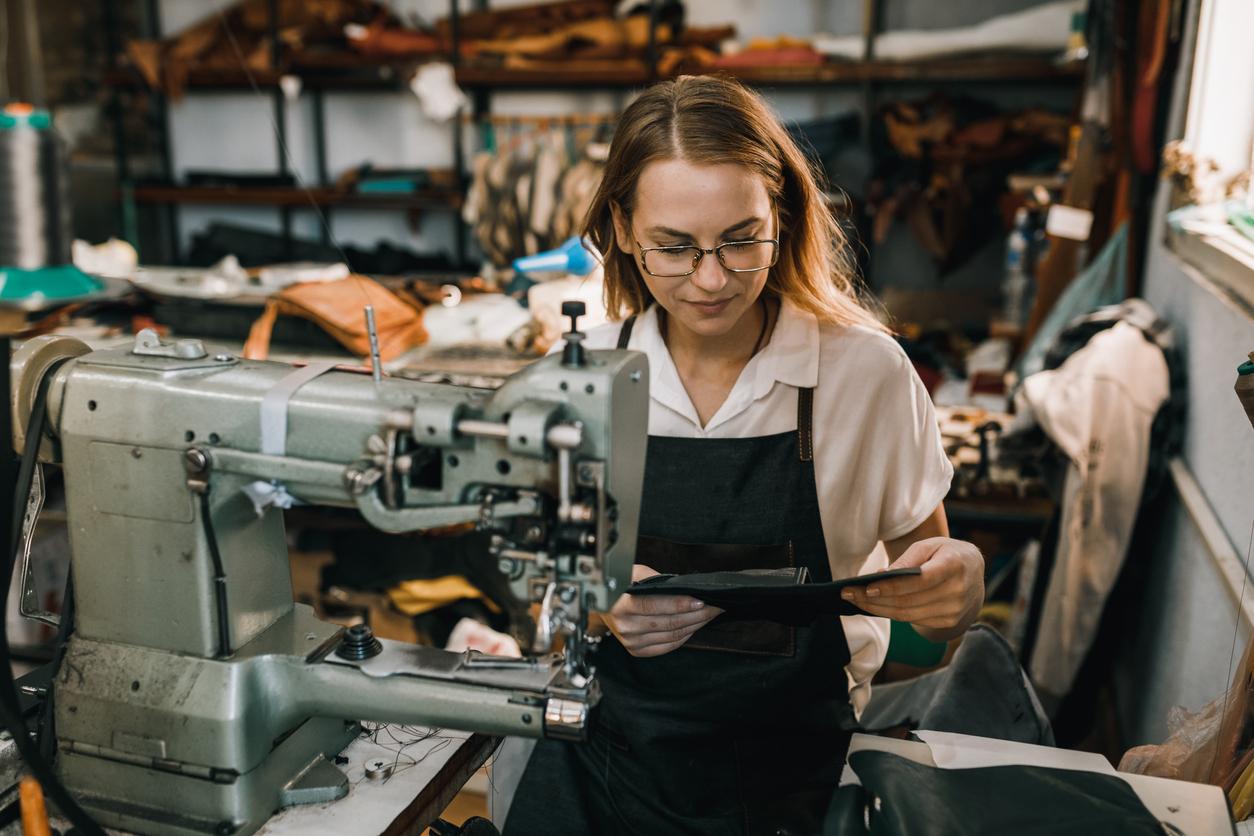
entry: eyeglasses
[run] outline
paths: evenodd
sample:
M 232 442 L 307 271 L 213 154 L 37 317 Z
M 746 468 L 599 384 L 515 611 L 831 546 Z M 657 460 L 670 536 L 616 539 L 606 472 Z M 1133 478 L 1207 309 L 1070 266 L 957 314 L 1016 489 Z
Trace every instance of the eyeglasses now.
M 757 272 L 776 265 L 778 253 L 778 239 L 755 239 L 750 240 L 725 242 L 713 248 L 702 248 L 694 245 L 672 246 L 646 248 L 636 241 L 645 271 L 654 277 L 665 278 L 683 277 L 694 274 L 705 254 L 714 254 L 722 266 L 730 272 L 740 273 Z

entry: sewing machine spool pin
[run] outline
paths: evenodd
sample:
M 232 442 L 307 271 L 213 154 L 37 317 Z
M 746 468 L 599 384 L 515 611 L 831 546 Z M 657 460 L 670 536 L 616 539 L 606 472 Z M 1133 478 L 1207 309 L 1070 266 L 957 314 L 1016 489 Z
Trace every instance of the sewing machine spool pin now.
M 367 304 L 364 309 L 371 359 L 371 368 L 372 376 L 376 384 L 380 383 L 382 378 L 382 368 L 375 313 L 373 305 Z

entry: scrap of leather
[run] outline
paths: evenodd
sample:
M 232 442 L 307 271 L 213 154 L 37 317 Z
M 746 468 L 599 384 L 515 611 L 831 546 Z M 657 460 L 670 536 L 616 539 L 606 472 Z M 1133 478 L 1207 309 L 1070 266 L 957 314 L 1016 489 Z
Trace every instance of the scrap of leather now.
M 831 582 L 811 583 L 805 567 L 791 567 L 783 569 L 757 569 L 654 576 L 633 584 L 627 591 L 633 595 L 687 595 L 723 609 L 729 617 L 758 619 L 796 627 L 807 626 L 824 616 L 866 614 L 844 598 L 840 594 L 847 588 L 866 585 L 879 580 L 922 574 L 919 568 L 901 569 L 853 577 Z
M 131 41 L 127 47 L 127 57 L 146 83 L 177 100 L 182 94 L 192 71 L 237 72 L 242 64 L 253 73 L 299 69 L 307 60 L 316 68 L 329 52 L 345 53 L 344 26 L 354 24 L 376 28 L 375 46 L 420 53 L 419 46 L 443 45 L 429 36 L 406 27 L 398 16 L 378 0 L 280 0 L 272 6 L 271 0 L 241 0 L 217 12 L 213 12 L 177 33 L 160 41 Z M 280 55 L 272 55 L 271 15 L 276 10 Z
M 363 307 L 369 303 L 374 306 L 381 358 L 387 362 L 427 339 L 421 312 L 407 304 L 386 288 L 369 278 L 354 275 L 338 281 L 298 283 L 285 288 L 268 299 L 264 312 L 252 326 L 243 352 L 246 359 L 265 359 L 268 355 L 270 340 L 275 321 L 280 314 L 300 317 L 314 322 L 353 354 L 367 356 L 370 350 Z
M 606 18 L 590 20 L 572 24 L 548 33 L 495 40 L 483 40 L 475 43 L 475 52 L 480 55 L 496 54 L 548 60 L 568 58 L 602 59 L 624 57 L 647 49 L 649 41 L 649 20 L 642 16 L 633 16 L 621 21 Z M 668 43 L 671 39 L 671 29 L 662 24 L 656 31 L 657 42 Z
M 616 3 L 612 0 L 561 0 L 561 2 L 546 2 L 506 8 L 477 11 L 463 11 L 458 21 L 461 38 L 469 41 L 493 38 L 509 38 L 544 33 L 561 26 L 596 18 L 609 18 L 613 16 Z M 436 32 L 445 40 L 451 39 L 452 27 L 449 18 L 443 18 L 436 22 Z
M 1116 776 L 1082 771 L 1029 766 L 1010 766 L 951 769 L 927 766 L 887 752 L 863 750 L 850 754 L 848 761 L 863 787 L 860 793 L 845 787 L 834 797 L 824 824 L 824 833 L 899 834 L 917 832 L 919 823 L 927 822 L 926 832 L 968 835 L 1006 833 L 1160 834 L 1165 830 L 1127 783 Z M 833 830 L 841 824 L 854 829 Z

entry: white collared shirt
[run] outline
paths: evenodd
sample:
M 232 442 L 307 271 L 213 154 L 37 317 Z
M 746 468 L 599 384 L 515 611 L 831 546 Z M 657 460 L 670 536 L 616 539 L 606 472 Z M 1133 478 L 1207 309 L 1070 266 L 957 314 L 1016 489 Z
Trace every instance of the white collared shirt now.
M 785 301 L 769 343 L 747 363 L 724 403 L 703 428 L 661 335 L 655 305 L 637 318 L 628 347 L 646 354 L 650 370 L 649 435 L 688 438 L 743 438 L 771 435 L 796 430 L 798 388 L 814 387 L 813 416 L 815 478 L 823 530 L 834 579 L 881 570 L 888 564 L 882 542 L 908 534 L 928 518 L 948 493 L 953 471 L 942 445 L 931 399 L 902 348 L 889 336 L 865 327 L 820 324 L 815 316 Z M 869 698 L 871 678 L 883 663 L 888 644 L 889 620 L 856 615 L 841 618 L 852 658 L 846 669 L 854 708 L 859 714 Z M 584 344 L 595 349 L 616 347 L 621 324 L 613 323 L 592 329 Z

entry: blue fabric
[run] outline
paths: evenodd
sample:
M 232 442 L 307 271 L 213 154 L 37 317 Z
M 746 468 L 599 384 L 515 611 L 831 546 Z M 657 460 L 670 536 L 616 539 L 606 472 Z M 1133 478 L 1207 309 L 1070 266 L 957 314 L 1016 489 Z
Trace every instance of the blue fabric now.
M 1125 222 L 1111 237 L 1105 246 L 1092 261 L 1070 284 L 1057 301 L 1026 349 L 1017 366 L 1020 380 L 1043 369 L 1046 352 L 1058 336 L 1073 319 L 1105 306 L 1119 303 L 1127 296 L 1127 225 Z

